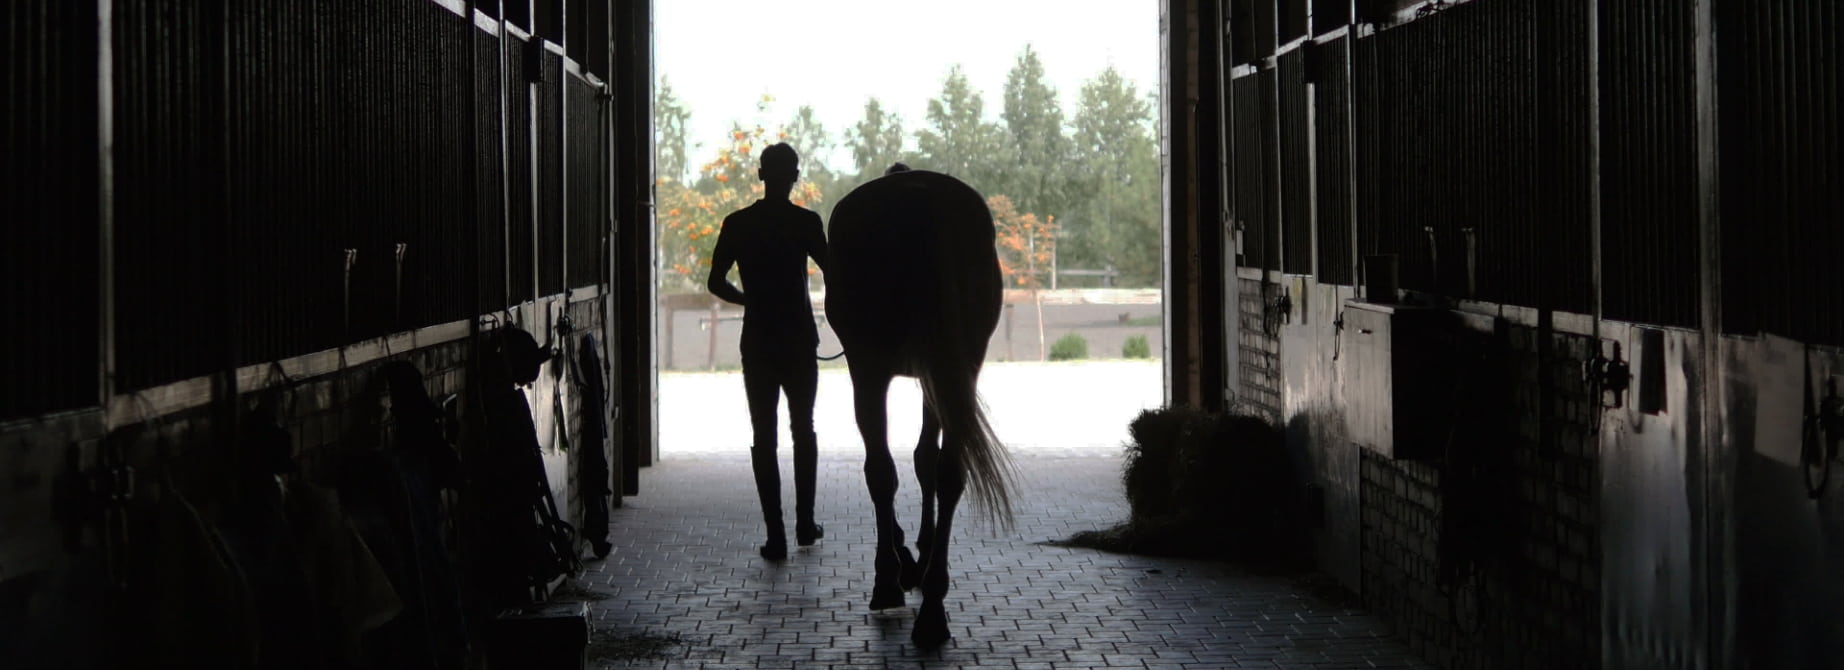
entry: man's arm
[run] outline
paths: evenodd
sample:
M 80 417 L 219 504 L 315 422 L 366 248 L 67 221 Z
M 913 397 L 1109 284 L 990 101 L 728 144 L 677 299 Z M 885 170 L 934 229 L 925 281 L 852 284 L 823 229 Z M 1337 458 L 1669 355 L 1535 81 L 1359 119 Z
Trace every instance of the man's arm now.
M 819 215 L 815 213 L 812 217 L 808 237 L 809 241 L 808 255 L 815 261 L 822 273 L 827 272 L 829 261 L 829 250 L 827 242 Z
M 732 246 L 732 237 L 727 218 L 719 232 L 719 237 L 713 252 L 711 270 L 707 280 L 707 288 L 716 297 L 738 305 L 746 305 L 745 294 L 728 280 L 728 275 L 736 260 Z

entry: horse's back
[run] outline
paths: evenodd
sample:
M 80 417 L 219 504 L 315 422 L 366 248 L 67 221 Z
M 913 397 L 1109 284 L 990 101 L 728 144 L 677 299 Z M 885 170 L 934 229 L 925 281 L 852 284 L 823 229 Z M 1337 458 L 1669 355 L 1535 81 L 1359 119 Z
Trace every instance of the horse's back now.
M 889 344 L 893 349 L 912 349 L 916 340 L 945 335 L 934 331 L 939 323 L 967 321 L 970 328 L 984 329 L 977 342 L 980 352 L 997 322 L 1000 279 L 991 215 L 979 193 L 959 180 L 941 173 L 915 170 L 886 175 L 854 189 L 835 208 L 828 233 L 830 260 L 827 281 L 827 316 L 850 350 L 854 340 Z

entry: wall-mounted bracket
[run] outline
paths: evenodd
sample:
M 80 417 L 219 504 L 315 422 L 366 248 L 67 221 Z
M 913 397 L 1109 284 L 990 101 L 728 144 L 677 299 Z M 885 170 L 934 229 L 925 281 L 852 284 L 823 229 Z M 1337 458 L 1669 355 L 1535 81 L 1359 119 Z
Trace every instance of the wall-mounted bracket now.
M 1603 408 L 1624 408 L 1625 395 L 1631 383 L 1632 375 L 1629 363 L 1624 360 L 1620 343 L 1614 342 L 1612 346 L 1612 354 L 1611 358 L 1598 355 L 1583 362 L 1584 381 L 1588 384 L 1599 400 Z

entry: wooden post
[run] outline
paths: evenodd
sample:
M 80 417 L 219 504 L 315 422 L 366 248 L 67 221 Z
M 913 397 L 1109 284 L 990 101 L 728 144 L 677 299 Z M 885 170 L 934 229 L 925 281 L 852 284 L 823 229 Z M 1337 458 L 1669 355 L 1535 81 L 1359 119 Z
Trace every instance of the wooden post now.
M 1013 323 L 1014 319 L 1015 305 L 1009 301 L 1004 304 L 1004 308 L 1006 327 L 1006 360 L 1011 361 L 1016 360 L 1013 344 Z
M 709 339 L 709 345 L 707 353 L 707 371 L 715 371 L 715 355 L 717 348 L 717 335 L 719 324 L 719 302 L 714 296 L 710 302 L 710 319 L 708 323 Z
M 662 298 L 659 304 L 663 309 L 663 318 L 665 322 L 664 335 L 664 341 L 659 345 L 664 351 L 663 369 L 669 370 L 673 369 L 674 333 L 674 322 L 677 309 L 670 299 Z

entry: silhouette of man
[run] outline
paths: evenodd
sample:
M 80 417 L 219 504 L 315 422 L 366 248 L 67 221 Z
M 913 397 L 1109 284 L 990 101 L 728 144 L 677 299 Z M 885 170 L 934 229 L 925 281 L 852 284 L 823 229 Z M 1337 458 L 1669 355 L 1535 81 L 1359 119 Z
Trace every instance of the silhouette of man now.
M 759 552 L 767 560 L 785 559 L 787 548 L 782 513 L 777 451 L 777 408 L 781 391 L 787 392 L 793 444 L 798 544 L 806 546 L 823 537 L 823 528 L 813 521 L 817 452 L 812 416 L 817 388 L 817 333 L 808 292 L 806 259 L 812 257 L 823 272 L 827 263 L 827 247 L 819 215 L 791 202 L 790 193 L 799 173 L 797 153 L 788 145 L 780 142 L 762 151 L 758 175 L 765 183 L 765 197 L 725 218 L 716 244 L 707 285 L 713 295 L 745 307 L 741 349 L 744 381 L 754 438 L 751 461 L 769 538 Z M 733 264 L 738 266 L 747 295 L 726 278 Z

